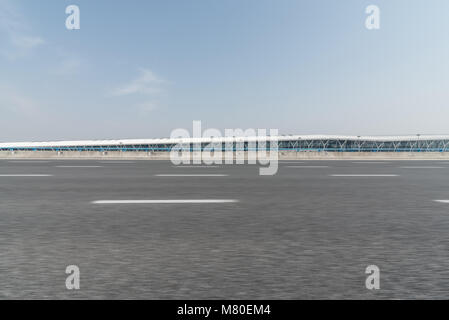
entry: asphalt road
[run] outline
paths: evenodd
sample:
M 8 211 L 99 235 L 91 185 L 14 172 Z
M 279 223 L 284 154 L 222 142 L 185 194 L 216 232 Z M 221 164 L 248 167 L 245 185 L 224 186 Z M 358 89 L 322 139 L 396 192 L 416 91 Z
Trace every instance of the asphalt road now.
M 449 298 L 449 204 L 434 200 L 449 200 L 449 161 L 329 161 L 281 162 L 277 176 L 259 176 L 258 166 L 240 165 L 209 167 L 174 167 L 170 162 L 148 161 L 106 161 L 78 160 L 53 161 L 0 160 L 0 298 L 61 299 L 104 299 L 211 299 L 222 298 L 245 299 L 380 299 Z M 138 204 L 94 203 L 103 200 L 155 200 L 165 202 L 173 200 L 228 200 L 214 203 L 142 203 Z M 365 267 L 376 264 L 380 269 L 380 290 L 367 290 L 365 286 Z M 65 269 L 69 265 L 80 266 L 80 290 L 67 290 Z

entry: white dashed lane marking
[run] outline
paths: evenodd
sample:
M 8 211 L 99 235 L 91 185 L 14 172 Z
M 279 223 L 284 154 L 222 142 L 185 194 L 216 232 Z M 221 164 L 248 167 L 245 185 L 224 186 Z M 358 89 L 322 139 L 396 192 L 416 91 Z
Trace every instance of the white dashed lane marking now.
M 396 177 L 400 175 L 395 174 L 333 174 L 329 176 L 336 177 Z
M 188 200 L 100 200 L 91 202 L 94 204 L 202 204 L 223 203 L 235 203 L 240 201 L 233 199 L 199 199 L 197 200 L 193 199 Z
M 29 161 L 26 160 L 22 161 L 8 161 L 9 163 L 24 164 L 39 163 L 47 163 L 50 161 Z
M 98 163 L 107 164 L 132 164 L 136 162 L 131 161 L 101 161 Z
M 300 161 L 287 161 L 279 160 L 278 162 L 281 164 L 299 164 L 304 163 L 306 162 Z
M 101 168 L 104 166 L 55 166 L 58 168 Z
M 287 166 L 287 168 L 329 168 L 329 166 Z
M 444 169 L 448 167 L 427 166 L 404 166 L 399 168 L 408 169 Z
M 49 177 L 54 175 L 46 174 L 0 174 L 0 177 Z
M 222 177 L 229 176 L 226 174 L 157 174 L 154 176 L 161 177 Z
M 361 161 L 359 162 L 351 162 L 354 164 L 387 164 L 390 162 L 383 162 L 367 161 Z
M 220 166 L 212 166 L 214 165 L 209 166 L 205 165 L 201 166 L 202 165 L 198 166 L 182 165 L 178 166 L 173 166 L 171 167 L 178 168 L 217 168 Z

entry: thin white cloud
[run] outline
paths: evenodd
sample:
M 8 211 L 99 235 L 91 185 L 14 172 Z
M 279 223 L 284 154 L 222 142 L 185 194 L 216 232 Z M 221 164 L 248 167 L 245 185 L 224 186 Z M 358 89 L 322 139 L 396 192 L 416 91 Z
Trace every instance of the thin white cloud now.
M 26 55 L 33 49 L 45 43 L 45 42 L 40 36 L 33 35 L 27 22 L 18 9 L 10 0 L 0 0 L 0 41 L 1 53 L 5 56 L 14 59 Z
M 117 88 L 113 91 L 113 95 L 120 96 L 135 94 L 148 95 L 154 95 L 159 94 L 162 90 L 161 85 L 165 83 L 165 81 L 161 79 L 154 73 L 150 70 L 146 69 L 140 69 L 140 73 L 139 77 L 127 84 Z
M 131 97 L 143 101 L 134 105 L 140 112 L 145 113 L 151 112 L 159 107 L 158 99 L 164 90 L 164 85 L 168 83 L 168 82 L 158 77 L 155 73 L 148 69 L 141 68 L 138 77 L 128 83 L 117 88 L 112 93 L 113 96 Z

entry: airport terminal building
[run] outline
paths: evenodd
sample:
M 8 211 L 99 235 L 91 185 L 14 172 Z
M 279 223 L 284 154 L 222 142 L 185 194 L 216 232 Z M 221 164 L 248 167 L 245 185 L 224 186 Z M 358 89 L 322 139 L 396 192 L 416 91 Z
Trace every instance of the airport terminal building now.
M 109 152 L 107 151 L 130 152 L 167 152 L 182 146 L 183 150 L 198 151 L 205 149 L 219 151 L 251 151 L 272 149 L 276 148 L 280 151 L 307 152 L 415 152 L 449 152 L 449 135 L 421 135 L 399 136 L 354 136 L 320 135 L 284 135 L 280 136 L 251 137 L 185 138 L 172 139 L 168 138 L 156 139 L 95 140 L 75 141 L 31 142 L 0 143 L 0 151 L 6 152 L 33 151 L 55 152 L 74 151 L 81 152 L 86 151 Z

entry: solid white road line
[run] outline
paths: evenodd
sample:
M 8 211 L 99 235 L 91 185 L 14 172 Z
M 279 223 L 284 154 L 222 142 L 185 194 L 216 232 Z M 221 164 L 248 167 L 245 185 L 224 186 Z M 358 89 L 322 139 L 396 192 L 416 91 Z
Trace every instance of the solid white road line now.
M 226 174 L 157 174 L 154 176 L 163 177 L 222 177 L 229 176 Z
M 49 177 L 54 175 L 48 174 L 0 174 L 0 177 Z
M 329 166 L 285 166 L 288 168 L 329 168 Z
M 57 166 L 55 167 L 62 168 L 101 168 L 104 166 Z
M 396 177 L 400 175 L 395 174 L 333 174 L 329 176 L 336 177 Z
M 436 202 L 447 204 L 449 204 L 449 200 L 433 200 Z
M 235 203 L 240 201 L 233 199 L 200 199 L 198 200 L 100 200 L 91 202 L 94 204 L 200 204 L 221 203 Z

